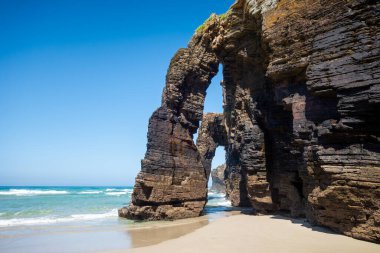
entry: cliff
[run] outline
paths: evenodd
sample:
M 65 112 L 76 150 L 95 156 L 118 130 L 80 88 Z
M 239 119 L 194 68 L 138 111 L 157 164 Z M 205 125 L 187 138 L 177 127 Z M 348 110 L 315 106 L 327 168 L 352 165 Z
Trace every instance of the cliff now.
M 380 2 L 370 0 L 336 0 L 326 1 L 304 0 L 237 0 L 227 13 L 221 16 L 213 15 L 196 31 L 187 48 L 179 50 L 170 63 L 161 105 L 153 114 L 149 122 L 147 151 L 135 184 L 131 206 L 119 210 L 119 216 L 135 219 L 175 219 L 201 215 L 207 196 L 207 180 L 209 176 L 211 161 L 217 146 L 224 146 L 226 150 L 226 172 L 227 192 L 234 206 L 250 206 L 262 213 L 288 210 L 292 216 L 304 216 L 312 223 L 329 227 L 334 230 L 359 239 L 380 242 L 380 96 Z M 217 73 L 219 62 L 223 65 L 223 82 L 224 110 L 223 115 L 214 115 L 208 119 L 203 119 L 203 106 L 207 89 L 213 76 Z M 204 139 L 195 146 L 193 138 L 201 123 L 199 135 Z
M 227 165 L 223 164 L 216 167 L 216 168 L 211 171 L 212 183 L 211 189 L 209 190 L 220 193 L 225 193 L 226 191 L 226 186 L 224 180 L 224 175 L 226 167 L 226 166 Z

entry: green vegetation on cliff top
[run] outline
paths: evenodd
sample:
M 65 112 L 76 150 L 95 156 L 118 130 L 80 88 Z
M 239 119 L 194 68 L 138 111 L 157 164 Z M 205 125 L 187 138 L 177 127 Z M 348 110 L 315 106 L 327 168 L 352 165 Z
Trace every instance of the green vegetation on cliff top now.
M 217 15 L 214 13 L 212 13 L 209 18 L 207 18 L 205 22 L 199 26 L 196 30 L 197 33 L 203 31 L 206 26 L 207 23 L 212 19 L 213 15 Z
M 212 19 L 214 15 L 219 18 L 219 21 L 222 21 L 226 19 L 231 12 L 229 9 L 227 12 L 222 14 L 218 15 L 214 13 L 211 14 L 209 18 L 206 19 L 204 23 L 199 26 L 196 30 L 197 34 L 198 32 L 202 32 L 205 28 L 207 23 L 211 20 L 212 20 Z

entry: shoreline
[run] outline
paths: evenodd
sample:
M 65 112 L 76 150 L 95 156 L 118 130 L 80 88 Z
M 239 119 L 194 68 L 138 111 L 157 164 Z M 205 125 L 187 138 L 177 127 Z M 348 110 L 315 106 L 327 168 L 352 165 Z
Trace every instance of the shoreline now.
M 138 227 L 134 227 L 128 228 L 126 232 L 128 233 L 131 239 L 131 248 L 127 250 L 151 246 L 152 246 L 168 241 L 177 239 L 187 235 L 194 232 L 199 229 L 209 225 L 217 221 L 217 220 L 236 215 L 240 215 L 243 211 L 239 211 L 235 211 L 223 212 L 205 215 L 197 217 L 191 218 L 182 219 L 170 221 L 153 221 Z
M 299 253 L 329 253 L 334 252 L 355 253 L 359 252 L 374 253 L 380 252 L 380 244 L 377 244 L 359 240 L 333 232 L 327 228 L 312 226 L 304 219 L 297 219 L 279 215 L 257 215 L 247 214 L 246 210 L 236 210 L 224 212 L 215 213 L 193 218 L 170 221 L 160 221 L 138 222 L 133 225 L 129 224 L 123 224 L 124 220 L 119 220 L 120 225 L 92 226 L 81 225 L 71 226 L 44 226 L 33 228 L 33 235 L 9 241 L 15 244 L 5 247 L 0 247 L 4 253 L 31 253 L 35 252 L 74 253 L 88 252 L 101 253 L 148 253 L 152 252 L 179 253 L 197 252 L 218 253 L 230 252 L 249 253 L 276 253 L 280 252 Z M 5 241 L 0 241 L 4 245 Z
M 21 186 L 19 187 L 0 187 L 0 199 L 2 203 L 0 210 L 0 253 L 32 253 L 36 252 L 63 253 L 80 253 L 122 250 L 152 245 L 167 240 L 180 237 L 206 225 L 215 219 L 236 213 L 242 209 L 231 207 L 226 201 L 223 195 L 210 191 L 210 197 L 203 216 L 194 218 L 170 221 L 133 221 L 118 217 L 115 207 L 121 207 L 129 204 L 133 187 L 35 187 Z
M 208 252 L 212 253 L 235 252 L 243 252 L 276 253 L 281 252 L 302 253 L 306 252 L 311 253 L 329 253 L 334 252 L 355 253 L 359 252 L 374 253 L 380 252 L 380 245 L 355 239 L 339 234 L 333 232 L 326 228 L 311 225 L 303 219 L 292 219 L 284 216 L 274 215 L 260 215 L 260 216 L 240 214 L 236 214 L 225 217 L 216 220 L 178 237 L 162 241 L 160 243 L 148 246 L 135 247 L 127 250 L 105 251 L 102 253 L 138 253 L 161 252 L 171 253 L 178 252 Z M 141 237 L 149 238 L 149 234 L 143 233 L 145 231 L 141 230 Z M 173 226 L 170 228 L 174 231 L 181 226 Z
M 158 244 L 165 241 L 174 239 L 185 235 L 205 226 L 211 222 L 226 216 L 237 214 L 240 211 L 231 211 L 208 214 L 203 216 L 193 218 L 170 221 L 145 221 L 130 223 L 130 221 L 116 217 L 109 218 L 103 221 L 104 223 L 98 221 L 83 223 L 73 223 L 53 224 L 33 226 L 26 226 L 6 227 L 0 228 L 0 251 L 3 253 L 31 253 L 36 252 L 69 253 L 105 252 L 114 251 L 125 251 L 130 249 Z

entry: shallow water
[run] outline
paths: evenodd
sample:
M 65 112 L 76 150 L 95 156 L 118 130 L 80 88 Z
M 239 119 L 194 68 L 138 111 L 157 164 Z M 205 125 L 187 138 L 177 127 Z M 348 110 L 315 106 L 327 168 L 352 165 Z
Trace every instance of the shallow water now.
M 225 199 L 224 194 L 209 192 L 208 201 L 205 210 L 206 218 L 183 222 L 136 222 L 125 219 L 119 218 L 117 214 L 117 208 L 128 205 L 131 199 L 132 187 L 0 187 L 0 252 L 15 252 L 19 253 L 26 252 L 91 252 L 126 249 L 143 245 L 147 245 L 178 236 L 204 225 L 220 216 L 226 211 L 232 210 L 230 202 Z M 145 240 L 143 235 L 151 233 L 161 236 L 150 236 L 151 240 Z M 181 225 L 176 228 L 170 228 L 174 225 Z
M 112 188 L 104 187 L 0 187 L 0 227 L 8 227 L 28 225 L 41 225 L 80 221 L 90 221 L 99 220 L 112 217 L 117 217 L 117 208 L 129 203 L 132 190 L 132 187 L 116 187 Z

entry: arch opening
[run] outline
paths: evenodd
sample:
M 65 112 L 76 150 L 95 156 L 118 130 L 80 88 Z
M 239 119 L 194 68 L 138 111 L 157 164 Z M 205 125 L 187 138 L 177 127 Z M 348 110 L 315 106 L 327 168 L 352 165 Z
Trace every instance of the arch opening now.
M 217 113 L 223 113 L 223 91 L 221 85 L 221 84 L 223 80 L 223 65 L 219 63 L 219 69 L 218 73 L 214 76 L 207 90 L 206 91 L 206 95 L 204 105 L 204 110 L 202 110 L 206 113 L 210 112 Z
M 211 79 L 211 83 L 210 84 L 205 92 L 204 102 L 203 109 L 203 114 L 210 113 L 223 113 L 223 90 L 222 86 L 223 78 L 223 65 L 219 62 L 218 70 L 217 74 Z M 193 135 L 193 140 L 195 144 L 198 137 L 199 131 L 199 127 L 196 132 Z M 200 119 L 199 126 L 203 125 L 202 124 L 202 120 L 204 119 Z

